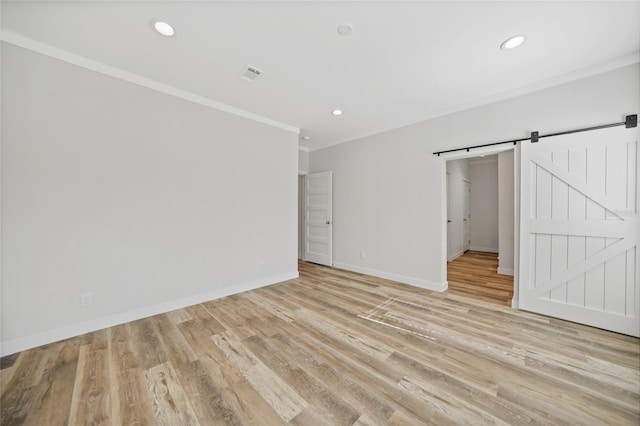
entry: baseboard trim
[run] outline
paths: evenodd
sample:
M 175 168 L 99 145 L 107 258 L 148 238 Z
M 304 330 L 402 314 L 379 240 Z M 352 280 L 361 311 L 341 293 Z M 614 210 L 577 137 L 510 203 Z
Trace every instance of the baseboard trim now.
M 499 253 L 499 252 L 498 248 L 494 248 L 477 246 L 470 246 L 470 249 L 468 250 L 486 252 L 495 253 Z
M 463 252 L 462 250 L 458 252 L 453 254 L 452 256 L 448 257 L 447 262 L 451 262 L 464 254 L 464 250 Z
M 412 277 L 405 276 L 372 269 L 338 262 L 334 262 L 333 267 L 350 271 L 387 279 L 417 287 L 429 290 L 442 292 L 448 289 L 448 282 L 440 283 L 436 283 Z
M 519 301 L 517 299 L 513 298 L 512 300 L 512 304 L 511 305 L 512 309 L 519 309 Z
M 133 310 L 58 328 L 7 341 L 0 343 L 0 356 L 4 356 L 25 350 L 110 327 L 178 309 L 236 294 L 285 281 L 298 278 L 300 274 L 296 271 L 268 277 L 239 284 L 208 292 Z
M 497 268 L 497 272 L 498 274 L 514 276 L 514 269 L 510 268 L 504 268 L 499 267 Z

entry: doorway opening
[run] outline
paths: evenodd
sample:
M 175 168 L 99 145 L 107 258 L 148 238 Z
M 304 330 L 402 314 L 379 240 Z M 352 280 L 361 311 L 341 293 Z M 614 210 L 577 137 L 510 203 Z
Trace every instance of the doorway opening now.
M 298 260 L 304 260 L 304 243 L 305 239 L 304 228 L 304 194 L 305 174 L 299 174 L 298 177 Z
M 443 261 L 448 283 L 448 291 L 507 306 L 514 306 L 515 294 L 514 278 L 516 255 L 516 220 L 514 150 L 512 149 L 446 158 L 444 166 L 446 193 L 446 249 Z
M 298 228 L 298 258 L 305 261 L 327 266 L 333 266 L 332 255 L 333 226 L 332 205 L 332 171 L 309 173 L 299 177 L 298 186 Z

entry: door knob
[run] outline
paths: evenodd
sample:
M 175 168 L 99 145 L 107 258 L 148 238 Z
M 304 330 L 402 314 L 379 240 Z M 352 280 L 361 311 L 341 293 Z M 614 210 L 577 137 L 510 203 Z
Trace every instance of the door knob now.
M 332 222 L 328 220 L 326 222 L 327 225 L 330 225 Z
M 451 223 L 453 221 L 451 220 L 447 220 L 447 223 Z

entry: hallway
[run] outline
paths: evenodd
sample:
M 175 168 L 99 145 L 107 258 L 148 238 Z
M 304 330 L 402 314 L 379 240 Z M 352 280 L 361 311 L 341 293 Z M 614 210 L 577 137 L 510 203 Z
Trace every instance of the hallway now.
M 498 260 L 498 254 L 476 251 L 468 251 L 461 256 L 447 264 L 448 292 L 476 298 L 506 306 L 510 306 L 513 295 L 513 276 L 497 274 Z

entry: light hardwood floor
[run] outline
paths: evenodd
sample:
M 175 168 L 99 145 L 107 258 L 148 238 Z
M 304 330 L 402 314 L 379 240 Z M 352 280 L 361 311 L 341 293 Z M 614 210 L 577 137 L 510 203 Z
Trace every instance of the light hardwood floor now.
M 638 339 L 515 310 L 453 292 L 435 293 L 380 279 L 301 262 L 298 279 L 114 327 L 5 357 L 1 363 L 1 425 L 137 425 L 294 424 L 298 425 L 453 424 L 636 424 L 640 423 L 640 349 Z
M 498 255 L 495 253 L 491 253 L 476 251 L 468 251 L 453 261 L 447 264 L 448 280 L 449 292 L 497 303 L 506 306 L 511 306 L 513 294 L 513 289 L 514 281 L 512 276 L 497 274 L 498 262 Z

